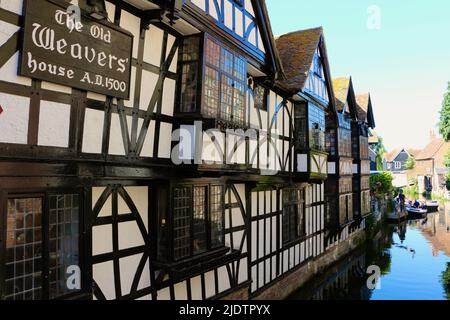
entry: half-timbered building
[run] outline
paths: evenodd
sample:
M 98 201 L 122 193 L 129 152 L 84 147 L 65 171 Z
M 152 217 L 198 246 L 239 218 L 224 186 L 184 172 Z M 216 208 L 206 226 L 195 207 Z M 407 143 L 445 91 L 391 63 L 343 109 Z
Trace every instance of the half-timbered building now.
M 337 129 L 335 103 L 322 28 L 282 36 L 275 44 L 264 0 L 186 0 L 182 1 L 114 0 L 1 0 L 0 5 L 0 230 L 0 298 L 8 300 L 39 299 L 188 299 L 255 298 L 276 283 L 325 253 L 325 181 L 328 176 L 328 152 L 337 147 L 335 138 L 327 138 L 327 132 Z
M 364 217 L 371 212 L 370 179 L 370 161 L 368 141 L 369 133 L 370 128 L 375 128 L 375 123 L 370 93 L 365 94 L 356 94 L 358 121 L 353 124 L 352 137 L 353 169 L 353 186 L 355 215 Z
M 357 121 L 356 99 L 351 78 L 337 78 L 333 80 L 333 86 L 336 102 L 336 109 L 337 129 L 329 133 L 336 136 L 337 140 L 337 148 L 330 150 L 330 169 L 334 173 L 329 175 L 326 185 L 326 191 L 329 201 L 329 212 L 335 212 L 339 214 L 331 216 L 330 227 L 334 227 L 338 226 L 342 227 L 354 221 L 354 212 L 359 212 L 353 208 L 353 164 L 352 141 L 352 124 Z

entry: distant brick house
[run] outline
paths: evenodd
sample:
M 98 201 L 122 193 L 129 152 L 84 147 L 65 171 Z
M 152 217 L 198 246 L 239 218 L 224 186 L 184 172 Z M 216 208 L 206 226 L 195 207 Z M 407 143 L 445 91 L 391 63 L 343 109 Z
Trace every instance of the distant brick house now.
M 412 173 L 413 176 L 417 178 L 419 189 L 419 193 L 426 191 L 432 192 L 431 191 L 440 193 L 445 191 L 446 174 L 448 173 L 449 168 L 445 167 L 444 162 L 445 156 L 450 149 L 450 142 L 445 142 L 442 138 L 438 138 L 434 136 L 431 141 L 416 158 L 416 165 Z

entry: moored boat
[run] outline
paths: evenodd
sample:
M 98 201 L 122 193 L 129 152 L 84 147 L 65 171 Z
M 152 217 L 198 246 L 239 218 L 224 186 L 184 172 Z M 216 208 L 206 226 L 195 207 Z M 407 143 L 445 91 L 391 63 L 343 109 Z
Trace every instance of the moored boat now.
M 433 212 L 437 212 L 439 209 L 439 202 L 437 201 L 427 201 L 426 203 L 427 211 L 428 213 Z
M 408 217 L 412 219 L 418 219 L 426 217 L 428 210 L 427 209 L 411 207 L 407 207 L 406 210 L 408 213 Z

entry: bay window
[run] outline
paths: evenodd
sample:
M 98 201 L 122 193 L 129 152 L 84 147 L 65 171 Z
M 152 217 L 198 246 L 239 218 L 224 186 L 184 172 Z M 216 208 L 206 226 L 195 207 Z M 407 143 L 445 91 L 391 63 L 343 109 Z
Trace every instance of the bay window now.
M 14 196 L 7 198 L 6 251 L 4 263 L 5 279 L 3 295 L 6 300 L 34 300 L 53 299 L 67 296 L 76 293 L 81 289 L 80 285 L 81 281 L 79 272 L 80 260 L 80 209 L 79 194 L 42 194 L 26 196 Z
M 209 35 L 205 35 L 202 46 L 200 37 L 190 37 L 185 39 L 180 55 L 181 83 L 179 96 L 180 112 L 200 112 L 205 116 L 241 126 L 245 124 L 245 104 L 247 73 L 247 63 L 245 59 Z M 197 68 L 200 64 L 202 68 Z
M 180 88 L 179 108 L 180 112 L 188 113 L 195 112 L 198 101 L 198 90 L 200 58 L 200 38 L 196 37 L 189 37 L 184 39 L 183 45 L 180 51 L 180 56 L 179 60 L 181 77 L 180 81 L 181 85 Z
M 309 103 L 308 110 L 309 116 L 308 114 L 309 122 L 309 136 L 310 148 L 321 151 L 325 151 L 325 133 L 326 129 L 325 120 L 325 111 L 319 107 L 314 104 Z

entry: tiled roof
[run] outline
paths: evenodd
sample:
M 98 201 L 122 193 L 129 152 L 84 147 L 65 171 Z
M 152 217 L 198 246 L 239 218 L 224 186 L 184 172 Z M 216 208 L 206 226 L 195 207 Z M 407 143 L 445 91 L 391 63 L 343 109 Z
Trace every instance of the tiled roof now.
M 434 158 L 434 157 L 439 150 L 444 146 L 445 142 L 442 138 L 435 138 L 429 143 L 417 157 L 416 159 L 419 160 L 426 160 Z
M 336 110 L 341 112 L 344 108 L 347 101 L 348 95 L 350 88 L 350 80 L 352 80 L 348 77 L 342 77 L 340 78 L 336 78 L 332 80 L 334 94 L 336 99 Z
M 392 162 L 402 150 L 397 148 L 398 149 L 395 149 L 390 152 L 385 154 L 384 157 L 387 162 Z
M 358 119 L 365 122 L 367 121 L 367 114 L 369 106 L 369 93 L 364 93 L 366 94 L 358 94 L 357 96 L 356 94 Z
M 417 156 L 423 151 L 419 149 L 414 149 L 410 148 L 410 149 L 405 150 L 412 156 L 416 158 L 417 158 Z
M 318 46 L 323 33 L 322 27 L 298 31 L 286 34 L 281 36 L 275 40 L 276 44 L 282 63 L 286 79 L 284 84 L 287 89 L 295 93 L 302 90 L 308 77 L 309 70 L 313 61 L 314 54 Z

